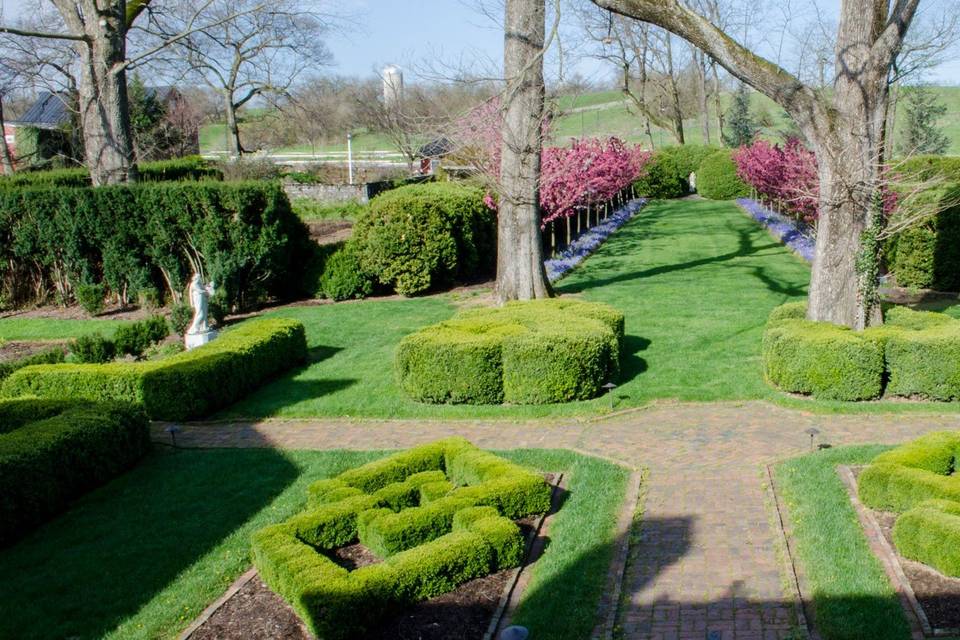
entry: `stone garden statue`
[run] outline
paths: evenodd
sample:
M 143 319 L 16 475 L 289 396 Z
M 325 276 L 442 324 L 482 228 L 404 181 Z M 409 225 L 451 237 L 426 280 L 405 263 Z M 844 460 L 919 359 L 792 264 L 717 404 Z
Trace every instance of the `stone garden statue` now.
M 185 345 L 188 350 L 207 343 L 216 338 L 218 332 L 211 328 L 208 321 L 209 298 L 217 292 L 214 283 L 204 284 L 199 273 L 195 273 L 191 280 L 189 291 L 190 302 L 194 310 L 193 320 L 185 335 Z

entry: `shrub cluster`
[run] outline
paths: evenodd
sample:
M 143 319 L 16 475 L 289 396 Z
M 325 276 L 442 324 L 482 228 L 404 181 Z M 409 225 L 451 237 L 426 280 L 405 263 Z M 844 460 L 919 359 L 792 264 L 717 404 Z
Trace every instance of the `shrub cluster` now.
M 64 508 L 70 501 L 131 467 L 148 451 L 150 444 L 147 418 L 140 409 L 121 403 L 93 403 L 38 399 L 0 400 L 0 544 L 11 542 Z
M 772 312 L 763 336 L 763 359 L 765 375 L 769 381 L 784 391 L 806 394 L 825 399 L 853 401 L 876 398 L 883 394 L 947 401 L 960 399 L 960 322 L 940 313 L 914 311 L 904 307 L 895 307 L 886 312 L 886 324 L 859 332 L 828 323 L 805 321 L 805 306 L 802 302 L 780 306 Z
M 749 196 L 749 188 L 739 177 L 737 171 L 737 165 L 730 150 L 725 149 L 715 152 L 704 159 L 697 172 L 697 190 L 703 197 L 714 200 L 728 200 Z
M 661 147 L 661 151 L 672 158 L 677 166 L 678 172 L 684 181 L 688 180 L 691 173 L 697 173 L 701 165 L 706 158 L 720 150 L 717 146 L 705 145 L 685 144 L 665 147 Z
M 587 399 L 599 395 L 603 384 L 618 374 L 620 346 L 623 336 L 623 314 L 607 305 L 567 299 L 549 299 L 511 303 L 501 308 L 486 308 L 461 312 L 454 319 L 427 327 L 404 338 L 397 349 L 396 363 L 400 387 L 415 400 L 432 403 L 498 404 L 505 402 L 520 404 L 540 404 Z
M 644 167 L 644 174 L 633 183 L 633 188 L 638 195 L 654 199 L 665 199 L 683 197 L 689 193 L 688 173 L 684 173 L 674 155 L 663 150 L 657 150 L 651 157 Z
M 885 246 L 885 254 L 888 268 L 900 286 L 937 289 L 944 291 L 960 291 L 960 183 L 952 183 L 910 195 L 902 200 L 892 219 L 893 224 L 899 219 L 923 218 L 919 223 L 913 224 L 892 236 Z
M 949 181 L 960 181 L 960 157 L 954 156 L 928 155 L 916 155 L 905 159 L 899 160 L 892 164 L 891 169 L 894 179 L 905 182 L 925 182 L 933 180 L 942 179 Z
M 119 355 L 129 355 L 139 359 L 149 347 L 162 341 L 169 335 L 170 329 L 165 318 L 161 316 L 153 316 L 144 320 L 122 325 L 117 330 L 112 340 L 104 337 L 98 333 L 78 337 L 70 343 L 70 350 L 76 362 L 91 364 L 107 363 Z
M 252 320 L 225 332 L 217 339 L 201 347 L 157 361 L 45 365 L 25 367 L 11 375 L 0 388 L 0 394 L 7 397 L 30 395 L 53 398 L 79 398 L 91 400 L 125 400 L 143 405 L 150 418 L 156 420 L 183 420 L 200 418 L 235 401 L 273 376 L 305 360 L 307 347 L 302 323 L 287 319 L 271 318 Z
M 900 554 L 907 558 L 923 562 L 948 575 L 960 578 L 960 476 L 955 475 L 956 460 L 960 453 L 960 435 L 956 431 L 932 432 L 880 455 L 858 476 L 858 494 L 863 503 L 874 509 L 900 513 L 893 530 L 893 540 Z
M 434 287 L 492 272 L 495 265 L 496 226 L 494 213 L 483 203 L 483 192 L 478 188 L 452 183 L 428 183 L 407 186 L 384 193 L 372 201 L 369 211 L 358 219 L 347 251 L 353 251 L 358 258 L 363 273 L 401 294 L 409 296 L 426 291 Z
M 247 308 L 266 296 L 290 297 L 301 293 L 300 274 L 313 249 L 305 225 L 293 214 L 281 186 L 275 183 L 225 183 L 205 181 L 201 182 L 173 182 L 90 188 L 39 187 L 20 189 L 0 189 L 0 260 L 5 299 L 13 301 L 24 297 L 24 290 L 53 290 L 66 301 L 83 285 L 104 285 L 124 302 L 144 292 L 148 298 L 165 289 L 173 300 L 184 290 L 193 270 L 192 260 L 202 260 L 206 272 L 228 296 L 230 306 Z
M 148 182 L 199 180 L 221 180 L 223 176 L 220 170 L 212 166 L 199 155 L 175 159 L 140 163 L 138 167 L 141 181 Z M 0 177 L 0 187 L 15 187 L 19 188 L 39 186 L 54 187 L 85 187 L 90 185 L 89 172 L 84 167 L 75 168 L 20 172 L 8 176 Z
M 262 529 L 253 536 L 253 561 L 265 582 L 291 604 L 315 636 L 326 638 L 360 637 L 383 616 L 400 607 L 450 591 L 466 581 L 520 564 L 524 550 L 519 529 L 509 518 L 546 512 L 550 505 L 550 490 L 542 477 L 474 447 L 463 439 L 454 438 L 431 443 L 346 472 L 333 479 L 312 484 L 307 509 L 284 523 Z M 382 562 L 349 571 L 338 566 L 323 553 L 358 540 L 385 558 Z

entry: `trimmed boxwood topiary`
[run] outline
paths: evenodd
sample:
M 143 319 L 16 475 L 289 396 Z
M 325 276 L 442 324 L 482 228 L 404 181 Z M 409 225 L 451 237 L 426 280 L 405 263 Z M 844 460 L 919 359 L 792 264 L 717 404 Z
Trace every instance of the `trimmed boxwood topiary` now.
M 95 403 L 30 398 L 0 401 L 0 532 L 0 545 L 11 542 L 63 509 L 70 501 L 131 467 L 150 449 L 148 420 L 141 409 L 124 403 Z
M 599 394 L 603 384 L 618 373 L 620 347 L 623 336 L 623 314 L 606 305 L 567 299 L 551 299 L 511 303 L 501 308 L 485 308 L 463 312 L 451 320 L 427 327 L 404 338 L 398 348 L 396 362 L 400 385 L 411 397 L 424 402 L 441 403 L 498 404 L 504 402 L 523 404 L 539 404 L 587 399 Z
M 749 188 L 739 177 L 737 173 L 737 167 L 732 157 L 732 150 L 724 149 L 707 156 L 702 162 L 697 172 L 697 190 L 699 194 L 706 198 L 714 200 L 730 200 L 741 197 L 747 197 L 750 193 Z
M 144 406 L 148 415 L 154 420 L 180 420 L 200 418 L 235 401 L 270 377 L 306 359 L 305 327 L 299 322 L 278 317 L 250 321 L 230 330 L 206 345 L 162 360 L 141 362 L 116 362 L 105 364 L 63 364 L 30 366 L 18 370 L 5 380 L 0 391 L 6 397 L 33 395 L 42 397 L 132 401 Z
M 890 336 L 886 343 L 886 360 L 889 377 L 887 392 L 892 395 L 903 396 L 919 396 L 933 400 L 948 401 L 960 399 L 960 323 L 953 321 L 923 330 L 902 330 Z
M 253 536 L 253 561 L 264 581 L 292 605 L 314 635 L 328 639 L 361 637 L 381 617 L 405 605 L 445 593 L 471 579 L 520 564 L 524 545 L 519 529 L 510 519 L 548 511 L 551 491 L 541 476 L 473 446 L 459 437 L 424 445 L 314 483 L 309 489 L 311 497 L 306 509 L 283 523 L 262 529 Z M 321 553 L 358 540 L 385 560 L 348 572 Z M 443 495 L 426 496 L 443 484 Z
M 804 320 L 786 318 L 778 320 L 764 331 L 762 351 L 765 375 L 769 381 L 784 391 L 812 395 L 817 398 L 849 401 L 876 398 L 881 394 L 884 368 L 883 350 L 877 343 L 844 327 Z
M 654 152 L 650 160 L 644 167 L 644 174 L 633 183 L 633 187 L 637 195 L 655 199 L 666 199 L 682 197 L 688 194 L 687 174 L 683 173 L 674 155 L 661 150 Z
M 323 295 L 335 301 L 366 297 L 372 293 L 373 285 L 371 278 L 362 271 L 360 260 L 355 243 L 349 241 L 327 258 L 320 279 L 320 287 Z
M 960 500 L 960 476 L 954 475 L 956 458 L 960 455 L 960 432 L 942 431 L 928 434 L 877 456 L 872 463 L 862 471 L 858 478 L 858 492 L 862 502 L 873 509 L 901 513 L 928 499 Z
M 445 182 L 406 186 L 382 194 L 372 201 L 369 211 L 356 221 L 353 238 L 362 269 L 383 284 L 406 296 L 418 294 L 437 286 L 483 274 L 492 273 L 496 257 L 495 214 L 483 203 L 483 192 L 480 188 Z
M 895 522 L 892 534 L 894 543 L 900 555 L 909 559 L 921 562 L 932 567 L 943 574 L 954 577 L 960 577 L 960 502 L 943 500 L 930 500 L 921 503 L 900 516 Z

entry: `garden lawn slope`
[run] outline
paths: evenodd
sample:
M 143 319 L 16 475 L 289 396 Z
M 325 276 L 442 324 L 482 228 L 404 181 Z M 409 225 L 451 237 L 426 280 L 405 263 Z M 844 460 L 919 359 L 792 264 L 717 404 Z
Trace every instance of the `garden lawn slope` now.
M 609 304 L 626 314 L 626 335 L 616 396 L 616 407 L 636 406 L 661 398 L 701 401 L 766 398 L 777 394 L 762 381 L 760 354 L 762 330 L 769 312 L 780 304 L 804 296 L 810 270 L 731 202 L 676 200 L 649 204 L 564 280 L 558 288 L 560 294 L 582 294 L 585 299 Z M 593 414 L 610 410 L 610 399 L 606 396 L 587 401 L 544 406 L 429 406 L 410 401 L 399 388 L 392 365 L 397 344 L 404 335 L 453 315 L 458 299 L 449 295 L 405 300 L 375 300 L 277 311 L 305 323 L 312 364 L 268 385 L 226 411 L 229 417 L 328 417 L 339 416 L 425 418 L 520 417 Z

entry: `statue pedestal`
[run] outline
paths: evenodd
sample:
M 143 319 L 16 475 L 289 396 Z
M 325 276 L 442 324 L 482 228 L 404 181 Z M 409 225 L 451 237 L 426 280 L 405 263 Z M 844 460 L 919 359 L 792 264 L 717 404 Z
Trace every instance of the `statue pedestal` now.
M 208 343 L 215 339 L 218 335 L 217 330 L 207 330 L 209 331 L 198 333 L 187 333 L 184 338 L 186 350 L 190 350 Z

